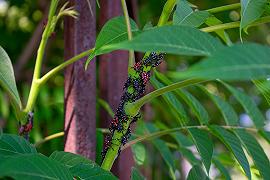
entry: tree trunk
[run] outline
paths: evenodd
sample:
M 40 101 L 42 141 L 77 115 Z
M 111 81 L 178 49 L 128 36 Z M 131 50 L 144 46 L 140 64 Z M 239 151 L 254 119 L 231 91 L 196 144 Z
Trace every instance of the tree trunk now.
M 84 156 L 95 161 L 96 139 L 96 78 L 95 74 L 96 67 L 94 59 L 85 72 L 84 67 L 86 58 L 85 58 L 71 65 L 66 69 L 65 74 L 65 139 L 65 151 L 76 153 Z M 66 18 L 64 23 L 65 53 L 65 59 L 69 59 L 75 55 L 93 47 L 95 42 L 96 34 L 96 13 L 95 9 L 96 5 L 96 0 L 83 1 L 79 0 L 71 0 L 71 5 L 74 5 L 79 14 L 79 19 L 69 18 L 71 17 Z

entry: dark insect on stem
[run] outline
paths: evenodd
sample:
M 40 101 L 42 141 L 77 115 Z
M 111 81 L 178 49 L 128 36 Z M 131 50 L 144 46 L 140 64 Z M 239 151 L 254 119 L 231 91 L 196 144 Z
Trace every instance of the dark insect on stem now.
M 21 125 L 19 122 L 19 135 L 24 136 L 25 139 L 28 140 L 29 140 L 29 132 L 32 130 L 33 126 L 34 114 L 33 112 L 29 112 L 27 115 L 27 121 L 25 125 Z

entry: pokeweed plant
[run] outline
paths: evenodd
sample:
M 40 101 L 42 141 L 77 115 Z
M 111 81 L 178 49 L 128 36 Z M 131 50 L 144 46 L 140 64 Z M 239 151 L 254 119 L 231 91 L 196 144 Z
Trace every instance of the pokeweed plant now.
M 55 26 L 62 16 L 71 16 L 77 19 L 77 13 L 72 7 L 67 9 L 67 3 L 57 12 L 58 0 L 52 0 L 48 16 L 38 51 L 36 61 L 31 88 L 26 106 L 22 105 L 16 85 L 11 61 L 3 48 L 0 48 L 0 84 L 10 97 L 20 125 L 19 133 L 27 139 L 32 128 L 33 110 L 40 89 L 50 78 L 69 65 L 79 60 L 83 57 L 89 56 L 86 66 L 96 56 L 120 49 L 129 50 L 129 60 L 128 77 L 124 85 L 123 95 L 109 127 L 110 134 L 106 137 L 102 154 L 103 159 L 100 167 L 93 162 L 75 154 L 56 151 L 49 157 L 39 154 L 33 146 L 23 138 L 18 136 L 0 133 L 0 177 L 11 177 L 15 179 L 35 179 L 39 178 L 48 179 L 84 179 L 88 178 L 109 179 L 117 179 L 109 172 L 118 155 L 129 146 L 151 139 L 153 144 L 160 152 L 169 169 L 169 174 L 172 179 L 176 179 L 174 161 L 166 141 L 160 139 L 161 136 L 169 135 L 178 143 L 177 147 L 193 166 L 186 179 L 209 179 L 209 172 L 212 162 L 226 179 L 231 179 L 228 171 L 214 152 L 214 145 L 210 138 L 210 134 L 221 141 L 238 163 L 239 167 L 249 180 L 255 175 L 267 180 L 269 176 L 270 163 L 265 152 L 257 140 L 255 135 L 259 135 L 270 142 L 270 133 L 264 130 L 265 120 L 261 112 L 253 100 L 243 92 L 224 81 L 253 81 L 269 102 L 269 90 L 266 79 L 269 74 L 269 65 L 270 47 L 254 43 L 233 43 L 225 30 L 238 27 L 242 40 L 242 31 L 247 32 L 249 27 L 270 22 L 269 11 L 269 5 L 267 0 L 243 0 L 239 3 L 214 8 L 202 11 L 193 9 L 190 3 L 184 0 L 167 0 L 156 27 L 151 27 L 141 31 L 129 17 L 125 1 L 121 0 L 125 17 L 117 17 L 110 20 L 105 24 L 98 36 L 94 47 L 68 60 L 41 76 L 42 61 L 48 39 L 53 34 Z M 167 104 L 171 107 L 173 116 L 178 120 L 178 127 L 173 128 L 144 123 L 142 127 L 148 134 L 134 139 L 128 142 L 131 135 L 130 125 L 140 119 L 140 110 L 142 106 L 158 96 L 162 96 Z M 169 72 L 165 75 L 154 69 L 161 64 L 166 53 L 171 54 L 197 57 L 203 59 L 184 71 Z M 232 106 L 224 98 L 208 89 L 204 82 L 216 83 L 223 87 L 238 101 L 254 123 L 254 127 L 250 128 L 243 127 L 238 124 L 237 114 Z M 210 98 L 220 111 L 225 121 L 225 125 L 210 123 L 210 118 L 205 108 L 198 99 L 187 90 L 182 88 L 190 86 L 196 89 Z M 215 13 L 241 8 L 241 21 L 225 23 L 215 17 Z M 188 125 L 190 119 L 181 103 L 180 99 L 184 101 L 198 120 L 198 125 Z M 141 61 L 134 63 L 134 51 L 146 52 Z M 202 160 L 197 159 L 194 154 L 189 151 L 188 147 L 194 144 Z M 149 81 L 157 90 L 144 95 L 146 86 Z M 132 169 L 132 179 L 144 179 L 139 174 L 138 170 Z M 254 161 L 254 167 L 251 168 L 245 150 Z M 258 170 L 257 174 L 253 173 L 252 168 Z M 180 132 L 184 131 L 190 136 L 188 137 Z M 211 36 L 211 32 L 215 33 L 217 37 Z M 24 166 L 25 162 L 29 166 Z

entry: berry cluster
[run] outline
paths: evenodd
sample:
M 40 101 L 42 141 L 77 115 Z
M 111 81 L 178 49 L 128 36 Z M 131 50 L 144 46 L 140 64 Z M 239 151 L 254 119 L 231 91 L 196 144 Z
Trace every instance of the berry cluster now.
M 126 114 L 124 108 L 125 104 L 134 102 L 143 96 L 147 82 L 150 80 L 150 72 L 152 68 L 158 66 L 162 61 L 164 54 L 162 53 L 158 53 L 152 52 L 145 58 L 141 62 L 137 62 L 133 67 L 129 69 L 129 76 L 127 80 L 124 85 L 124 91 L 119 105 L 114 117 L 111 122 L 109 129 L 111 133 L 106 137 L 102 153 L 102 157 L 104 158 L 108 149 L 111 147 L 113 139 L 112 138 L 115 131 L 117 131 L 123 134 L 122 138 L 117 140 L 123 145 L 126 144 L 131 135 L 131 130 L 129 125 L 127 132 L 124 134 L 124 126 L 131 118 L 131 123 L 136 122 L 140 117 L 139 113 L 135 117 L 131 117 Z M 118 150 L 119 154 L 121 151 L 121 146 Z
M 21 123 L 19 129 L 19 134 L 22 135 L 24 135 L 25 139 L 29 140 L 27 139 L 29 139 L 28 135 L 29 137 L 29 132 L 32 130 L 33 126 L 34 113 L 33 112 L 29 112 L 27 116 L 27 123 L 25 125 L 21 125 Z

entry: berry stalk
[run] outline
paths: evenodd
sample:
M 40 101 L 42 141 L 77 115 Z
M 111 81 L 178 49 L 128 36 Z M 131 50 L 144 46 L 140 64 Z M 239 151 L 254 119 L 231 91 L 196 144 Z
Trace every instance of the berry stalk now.
M 125 106 L 136 101 L 142 97 L 144 93 L 146 85 L 150 79 L 150 74 L 152 69 L 157 66 L 161 63 L 164 55 L 163 53 L 157 53 L 154 52 L 150 53 L 146 53 L 143 59 L 132 67 L 129 67 L 128 74 L 128 78 L 124 86 L 124 91 L 120 103 L 113 119 L 111 123 L 109 128 L 111 133 L 106 137 L 104 146 L 102 154 L 103 160 L 101 167 L 106 170 L 110 170 L 115 160 L 118 156 L 121 151 L 121 147 L 126 144 L 131 135 L 130 124 L 136 122 L 140 116 L 139 113 L 132 116 L 125 111 Z M 176 0 L 168 0 L 164 7 L 157 26 L 161 26 L 166 24 L 174 7 L 176 3 Z

